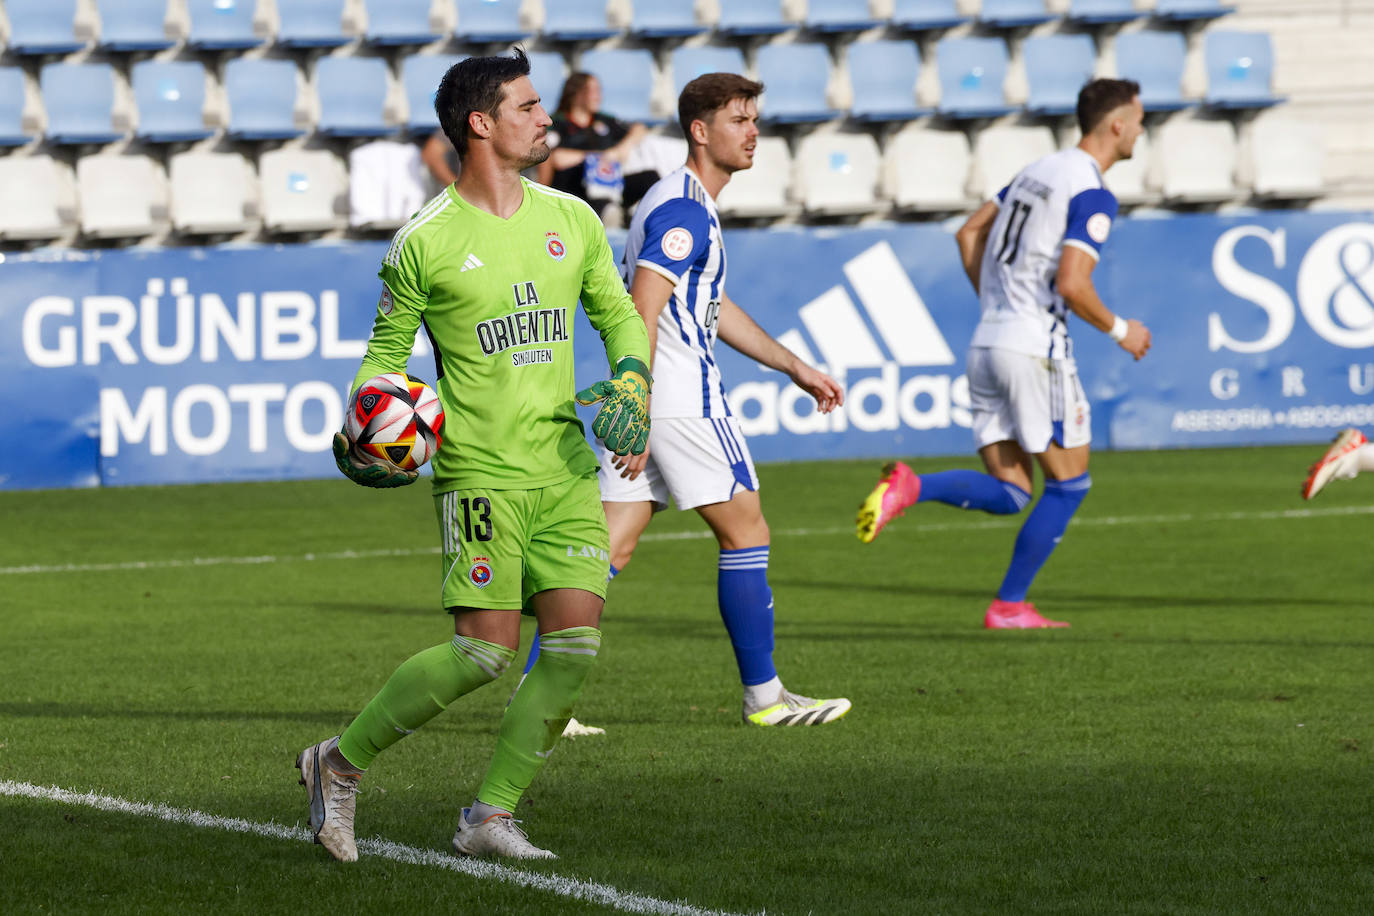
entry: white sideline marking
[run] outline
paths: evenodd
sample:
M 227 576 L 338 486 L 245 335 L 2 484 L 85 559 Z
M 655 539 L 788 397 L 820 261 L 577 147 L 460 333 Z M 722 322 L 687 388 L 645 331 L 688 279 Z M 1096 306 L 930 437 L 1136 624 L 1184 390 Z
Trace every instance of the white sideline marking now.
M 449 854 L 407 846 L 378 838 L 367 838 L 357 842 L 360 854 L 379 857 L 406 864 L 439 868 L 486 880 L 496 880 L 609 906 L 625 912 L 677 916 L 732 916 L 725 911 L 706 909 L 620 890 L 608 885 L 550 874 L 530 872 L 484 860 L 459 857 Z M 84 806 L 109 812 L 151 817 L 174 823 L 298 842 L 311 842 L 312 834 L 305 829 L 270 822 L 260 823 L 158 804 L 141 803 L 90 792 L 82 793 L 52 786 L 44 787 L 24 782 L 0 780 L 0 796 L 15 796 Z
M 0 575 L 156 570 L 229 565 L 254 565 L 290 562 L 322 562 L 393 556 L 400 557 L 439 555 L 440 547 L 334 551 L 293 555 L 230 556 L 80 564 L 40 564 L 0 567 Z M 1374 506 L 1356 506 L 1242 512 L 1074 518 L 1070 524 L 1075 527 L 1124 526 L 1150 524 L 1201 523 L 1223 521 L 1254 521 L 1299 520 L 1327 517 L 1374 514 Z M 949 531 L 990 529 L 1019 526 L 1023 520 L 1019 517 L 945 523 L 904 523 L 900 530 L 906 534 Z M 839 527 L 782 529 L 773 531 L 775 535 L 796 537 L 854 535 L 853 525 Z M 682 532 L 646 533 L 640 541 L 665 541 L 709 539 L 715 535 L 705 529 Z

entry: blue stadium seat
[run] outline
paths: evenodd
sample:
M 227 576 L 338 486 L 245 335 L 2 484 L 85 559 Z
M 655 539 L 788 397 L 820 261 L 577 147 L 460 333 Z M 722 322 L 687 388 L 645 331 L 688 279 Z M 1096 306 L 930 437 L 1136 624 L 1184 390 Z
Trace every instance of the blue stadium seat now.
M 1138 32 L 1123 32 L 1118 35 L 1115 47 L 1117 70 L 1120 77 L 1137 81 L 1141 86 L 1141 100 L 1146 111 L 1174 111 L 1191 107 L 1193 103 L 1182 97 L 1181 89 L 1186 53 L 1186 40 L 1180 32 L 1147 30 Z
M 379 137 L 394 133 L 396 129 L 385 121 L 385 108 L 388 91 L 388 70 L 386 62 L 381 58 L 356 56 L 342 57 L 325 56 L 316 61 L 315 83 L 320 104 L 320 116 L 316 129 L 322 134 L 339 137 Z
M 438 129 L 439 124 L 434 107 L 434 98 L 441 79 L 450 67 L 465 58 L 461 55 L 413 55 L 404 59 L 402 66 L 402 82 L 409 110 L 406 128 L 414 133 L 428 133 Z
M 366 41 L 381 45 L 425 44 L 440 39 L 442 35 L 433 29 L 429 17 L 431 0 L 364 0 L 367 17 Z
M 40 70 L 40 88 L 48 118 L 47 139 L 59 144 L 106 143 L 121 139 L 127 134 L 114 126 L 114 70 L 108 63 L 73 64 L 47 63 Z
M 794 123 L 828 120 L 838 113 L 828 106 L 826 93 L 831 71 L 830 57 L 825 45 L 812 43 L 767 44 L 758 49 L 757 66 L 759 78 L 766 86 L 766 98 L 759 119 L 773 123 Z
M 169 0 L 99 0 L 98 8 L 101 21 L 99 46 L 112 51 L 161 50 L 172 46 L 177 42 L 167 37 L 164 25 Z
M 190 141 L 209 137 L 214 132 L 206 128 L 202 112 L 205 100 L 205 69 L 198 61 L 168 61 L 142 60 L 131 67 L 131 81 L 138 113 L 137 136 L 152 143 Z
M 938 42 L 936 52 L 941 96 L 938 112 L 946 117 L 957 119 L 996 117 L 1013 112 L 1016 108 L 1006 103 L 1004 84 L 1008 66 L 1008 54 L 1005 42 L 999 38 L 971 37 L 946 37 Z
M 680 37 L 703 33 L 710 30 L 710 26 L 698 22 L 692 4 L 676 0 L 635 0 L 631 24 L 629 30 L 631 34 L 647 38 Z
M 1031 114 L 1053 116 L 1075 113 L 1079 90 L 1092 78 L 1096 57 L 1096 51 L 1091 36 L 1081 34 L 1059 34 L 1026 38 L 1022 45 L 1029 91 L 1026 109 Z
M 284 139 L 301 135 L 304 131 L 296 126 L 294 114 L 298 90 L 296 64 L 289 60 L 237 58 L 228 61 L 225 67 L 224 85 L 230 110 L 228 134 L 238 139 Z
M 345 0 L 277 0 L 277 9 L 280 22 L 276 42 L 287 47 L 333 47 L 348 43 L 352 37 L 343 33 L 343 17 Z
M 611 37 L 619 33 L 619 29 L 609 22 L 606 0 L 553 0 L 545 5 L 545 19 L 541 32 L 542 37 L 557 41 L 598 40 Z
M 512 42 L 527 39 L 534 31 L 521 23 L 520 14 L 521 0 L 457 0 L 457 24 L 453 32 L 460 41 L 479 43 L 492 42 Z
M 563 84 L 568 74 L 567 67 L 562 55 L 556 52 L 530 52 L 528 56 L 531 64 L 530 79 L 540 96 L 543 107 L 552 115 L 558 103 Z
M 674 91 L 674 100 L 678 97 L 686 84 L 697 77 L 707 73 L 720 72 L 744 74 L 746 69 L 743 53 L 738 48 L 718 46 L 702 46 L 696 47 L 682 46 L 674 49 L 671 57 Z
M 1181 21 L 1218 18 L 1235 11 L 1235 7 L 1226 5 L 1217 0 L 1157 0 L 1154 15 L 1159 18 L 1172 21 Z
M 751 35 L 774 34 L 789 30 L 794 25 L 783 18 L 782 0 L 720 0 L 720 16 L 716 28 L 720 33 L 730 35 Z
M 915 88 L 920 72 L 920 60 L 915 42 L 908 40 L 851 41 L 846 52 L 853 97 L 850 113 L 855 119 L 866 121 L 902 121 L 930 114 L 932 110 L 916 105 Z
M 30 142 L 32 135 L 23 126 L 23 115 L 26 96 L 23 72 L 20 67 L 0 67 L 0 146 L 19 146 Z
M 884 24 L 882 20 L 873 18 L 870 13 L 868 0 L 808 0 L 806 16 L 804 22 L 805 27 L 816 31 L 831 32 L 857 31 L 875 27 Z
M 1205 103 L 1210 106 L 1228 108 L 1267 108 L 1284 100 L 1271 94 L 1274 65 L 1272 44 L 1268 32 L 1213 31 L 1206 34 L 1204 49 L 1207 77 Z
M 652 113 L 651 98 L 655 80 L 653 54 L 645 49 L 611 49 L 599 51 L 589 51 L 581 54 L 578 69 L 595 75 L 602 86 L 602 110 L 627 123 L 659 124 L 663 121 Z
M 254 47 L 263 43 L 265 39 L 256 34 L 253 23 L 256 0 L 185 0 L 189 21 L 188 45 L 194 48 L 210 50 L 240 49 Z
M 950 28 L 967 22 L 970 18 L 960 14 L 955 0 L 896 0 L 891 22 L 895 27 L 917 31 Z
M 10 25 L 9 49 L 17 54 L 65 54 L 84 48 L 88 42 L 76 38 L 75 27 L 77 0 L 7 0 L 6 9 Z
M 1135 7 L 1134 0 L 1071 0 L 1070 6 L 1064 17 L 1070 21 L 1081 24 L 1090 25 L 1124 22 L 1136 19 L 1146 14 Z
M 1034 25 L 1050 21 L 1055 17 L 1047 11 L 1044 0 L 982 0 L 981 9 L 977 19 L 980 24 L 994 28 L 1016 28 Z

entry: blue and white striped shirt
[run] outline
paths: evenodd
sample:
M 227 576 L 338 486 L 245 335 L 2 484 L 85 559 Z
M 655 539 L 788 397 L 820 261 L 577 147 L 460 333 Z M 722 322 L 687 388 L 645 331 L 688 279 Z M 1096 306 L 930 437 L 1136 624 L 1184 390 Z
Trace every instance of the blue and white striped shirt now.
M 629 229 L 621 273 L 629 287 L 638 268 L 653 270 L 674 284 L 673 293 L 658 319 L 658 333 L 653 369 L 654 380 L 650 412 L 652 417 L 725 417 L 731 415 L 714 355 L 720 305 L 724 295 L 726 261 L 717 207 L 695 174 L 684 165 L 658 181 L 641 200 Z

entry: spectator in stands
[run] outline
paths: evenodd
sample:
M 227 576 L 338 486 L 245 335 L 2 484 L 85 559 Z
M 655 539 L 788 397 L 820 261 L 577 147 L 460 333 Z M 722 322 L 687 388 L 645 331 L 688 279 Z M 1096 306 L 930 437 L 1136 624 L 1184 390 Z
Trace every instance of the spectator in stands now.
M 421 158 L 430 175 L 440 189 L 457 180 L 460 167 L 458 154 L 442 131 L 437 129 L 430 136 L 421 149 Z
M 1316 496 L 1330 481 L 1352 479 L 1364 471 L 1374 471 L 1374 447 L 1362 432 L 1352 427 L 1341 431 L 1320 459 L 1311 466 L 1301 492 L 1304 499 L 1310 499 Z
M 539 167 L 538 181 L 587 200 L 603 221 L 609 219 L 608 209 L 613 203 L 618 210 L 623 205 L 626 182 L 623 166 L 629 154 L 645 137 L 648 128 L 641 124 L 627 124 L 600 110 L 602 94 L 599 80 L 590 73 L 574 72 L 565 82 L 548 137 L 553 155 Z

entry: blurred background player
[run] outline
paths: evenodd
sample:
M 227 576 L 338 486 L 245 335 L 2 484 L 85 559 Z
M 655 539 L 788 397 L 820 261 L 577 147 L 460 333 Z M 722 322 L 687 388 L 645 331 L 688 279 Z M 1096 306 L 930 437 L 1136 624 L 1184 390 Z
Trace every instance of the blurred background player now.
M 1066 627 L 1067 623 L 1045 619 L 1026 598 L 1031 583 L 1060 540 L 1092 483 L 1088 472 L 1091 412 L 1077 373 L 1067 329 L 1069 310 L 1106 334 L 1139 361 L 1150 347 L 1150 332 L 1139 322 L 1114 315 L 1101 300 L 1090 278 L 1117 212 L 1117 200 L 1105 187 L 1102 175 L 1117 161 L 1129 158 L 1142 129 L 1143 113 L 1138 84 L 1128 80 L 1097 79 L 1082 87 L 1077 102 L 1077 117 L 1083 136 L 1076 148 L 1053 153 L 1027 166 L 993 199 L 977 210 L 957 233 L 962 263 L 980 299 L 981 319 L 974 332 L 967 358 L 974 438 L 987 473 L 955 470 L 917 476 L 900 460 L 886 467 L 882 479 L 860 507 L 856 528 L 860 541 L 871 543 L 885 525 L 915 502 L 930 501 L 997 514 L 1017 514 L 1031 501 L 1034 457 L 1046 478 L 1042 495 L 1017 536 L 1009 569 L 983 620 L 987 628 Z
M 1350 428 L 1341 431 L 1319 460 L 1311 466 L 1301 492 L 1304 499 L 1313 499 L 1330 481 L 1352 479 L 1363 471 L 1374 471 L 1374 444 L 1370 444 L 1366 436 L 1356 429 Z
M 579 297 L 591 323 L 602 335 L 615 377 L 575 396 L 584 402 L 606 401 L 592 428 L 617 453 L 645 447 L 649 346 L 646 331 L 619 277 L 603 228 L 586 203 L 521 178 L 520 172 L 549 156 L 545 136 L 550 122 L 528 77 L 530 63 L 518 48 L 513 57 L 469 58 L 447 71 L 435 98 L 440 124 L 462 158 L 461 174 L 396 234 L 378 273 L 385 283 L 371 338 L 353 386 L 382 372 L 404 372 L 421 321 L 435 344 L 438 392 L 446 414 L 442 445 L 434 460 L 433 489 L 443 548 L 442 604 L 454 617 L 454 638 L 405 660 L 342 735 L 307 748 L 296 761 L 310 797 L 310 822 L 316 838 L 338 860 L 355 861 L 354 812 L 360 777 L 379 753 L 426 723 L 459 697 L 499 677 L 515 657 L 522 609 L 535 615 L 544 634 L 542 654 L 505 711 L 490 766 L 471 806 L 463 809 L 452 846 L 459 854 L 551 858 L 554 854 L 531 844 L 512 817 L 517 803 L 556 745 L 598 652 L 609 542 L 595 476 L 597 461 L 574 410 L 572 316 Z M 366 464 L 340 433 L 333 446 L 341 472 L 362 485 L 384 487 L 410 484 L 418 475 L 386 465 Z
M 624 569 L 655 511 L 666 507 L 670 496 L 680 509 L 695 508 L 719 540 L 718 605 L 735 653 L 743 688 L 744 721 L 761 726 L 814 725 L 835 721 L 851 708 L 848 699 L 810 699 L 785 690 L 773 664 L 773 599 L 767 576 L 770 535 L 761 507 L 757 478 L 747 445 L 728 404 L 713 352 L 716 336 L 748 357 L 783 373 L 815 399 L 824 413 L 843 403 L 843 389 L 833 378 L 810 367 L 761 329 L 725 292 L 725 256 L 715 199 L 734 172 L 751 167 L 758 133 L 756 100 L 764 86 L 736 74 L 714 73 L 698 77 L 685 86 L 679 98 L 679 119 L 689 143 L 687 163 L 659 180 L 644 197 L 629 228 L 623 266 L 626 283 L 647 327 L 658 381 L 650 407 L 654 428 L 646 453 L 628 458 L 602 452 L 600 482 L 611 538 L 611 576 Z

